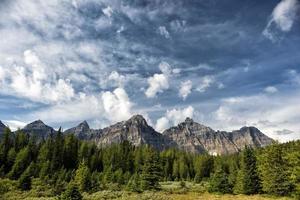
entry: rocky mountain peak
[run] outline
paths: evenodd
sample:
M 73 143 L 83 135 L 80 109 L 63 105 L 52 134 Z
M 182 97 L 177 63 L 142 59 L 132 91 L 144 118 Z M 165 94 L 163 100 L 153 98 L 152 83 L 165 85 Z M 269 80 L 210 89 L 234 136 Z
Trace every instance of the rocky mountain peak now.
M 65 131 L 64 130 L 64 134 L 73 134 L 79 138 L 80 139 L 85 139 L 87 138 L 92 134 L 93 130 L 91 130 L 88 123 L 86 122 L 88 121 L 84 121 L 82 122 L 75 127 L 68 129 Z
M 4 125 L 0 119 L 0 128 L 5 128 L 6 127 L 5 124 Z
M 2 123 L 1 119 L 0 121 L 0 135 L 3 134 L 4 130 L 6 127 L 6 125 Z
M 129 123 L 137 125 L 148 126 L 147 122 L 146 121 L 142 115 L 136 115 L 132 116 L 129 120 L 126 121 L 127 125 Z
M 25 126 L 22 130 L 25 133 L 36 135 L 37 137 L 41 137 L 44 138 L 56 132 L 53 128 L 47 125 L 42 121 L 41 120 L 37 120 L 35 121 L 30 123 Z
M 187 124 L 192 124 L 194 122 L 192 118 L 187 117 L 184 122 Z
M 90 129 L 88 122 L 85 120 L 79 124 L 78 127 L 81 127 L 83 129 Z

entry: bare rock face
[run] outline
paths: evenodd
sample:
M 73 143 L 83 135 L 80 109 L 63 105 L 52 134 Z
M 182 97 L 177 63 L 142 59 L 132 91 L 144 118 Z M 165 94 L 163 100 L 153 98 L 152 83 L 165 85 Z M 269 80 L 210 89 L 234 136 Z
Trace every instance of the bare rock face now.
M 90 128 L 87 122 L 85 121 L 84 121 L 77 126 L 69 129 L 65 131 L 64 130 L 64 134 L 73 134 L 80 139 L 88 139 L 94 131 L 91 129 Z
M 40 120 L 37 120 L 27 125 L 22 129 L 21 130 L 25 133 L 30 135 L 35 136 L 38 138 L 46 138 L 51 135 L 57 132 L 51 127 L 45 124 Z
M 241 150 L 246 146 L 257 147 L 262 147 L 272 143 L 274 141 L 262 133 L 255 127 L 244 127 L 239 130 L 231 132 L 217 131 L 217 132 L 210 128 L 195 122 L 191 119 L 187 118 L 183 123 L 178 124 L 178 126 L 168 129 L 163 132 L 163 135 L 172 140 L 177 144 L 177 147 L 183 150 L 196 153 L 208 152 L 210 154 L 214 155 L 229 154 L 237 152 Z
M 115 143 L 120 143 L 124 141 L 128 141 L 134 145 L 139 146 L 145 144 L 149 145 L 159 150 L 166 149 L 172 147 L 194 153 L 202 153 L 206 152 L 213 155 L 230 154 L 241 151 L 246 146 L 250 146 L 254 148 L 259 147 L 263 147 L 272 143 L 274 141 L 265 135 L 256 128 L 254 127 L 242 127 L 241 129 L 230 132 L 220 131 L 215 131 L 211 128 L 195 122 L 192 119 L 188 118 L 183 122 L 174 127 L 165 130 L 162 134 L 155 131 L 152 127 L 148 125 L 145 119 L 140 115 L 135 115 L 128 120 L 117 123 L 103 129 L 91 129 L 86 121 L 73 128 L 66 130 L 63 134 L 73 134 L 80 139 L 94 142 L 99 146 L 108 146 Z M 35 135 L 39 138 L 45 138 L 57 132 L 51 127 L 44 124 L 40 119 L 25 126 L 22 131 L 31 135 Z M 0 121 L 0 136 L 6 126 Z
M 145 119 L 140 115 L 135 115 L 128 120 L 120 122 L 106 128 L 102 129 L 102 132 L 99 137 L 94 137 L 93 140 L 100 146 L 106 146 L 115 143 L 120 143 L 123 141 L 130 141 L 133 145 L 138 146 L 143 144 L 147 144 L 157 149 L 161 150 L 165 148 L 168 144 L 165 139 L 164 136 L 157 132 L 151 127 L 147 123 Z
M 2 123 L 1 119 L 0 122 L 0 136 L 3 134 L 6 127 L 6 125 Z

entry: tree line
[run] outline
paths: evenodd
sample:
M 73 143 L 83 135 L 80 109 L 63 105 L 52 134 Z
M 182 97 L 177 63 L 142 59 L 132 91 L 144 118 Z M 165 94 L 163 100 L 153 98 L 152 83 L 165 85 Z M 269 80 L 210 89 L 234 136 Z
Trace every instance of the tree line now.
M 247 147 L 241 152 L 233 155 L 213 156 L 206 154 L 195 154 L 173 149 L 168 149 L 160 152 L 147 145 L 136 147 L 126 141 L 106 147 L 98 147 L 94 143 L 80 140 L 71 134 L 64 136 L 60 130 L 44 140 L 23 133 L 19 130 L 13 134 L 7 127 L 1 139 L 0 148 L 0 177 L 17 180 L 20 190 L 30 190 L 32 179 L 36 178 L 52 187 L 56 195 L 60 195 L 62 199 L 71 195 L 80 197 L 80 192 L 93 192 L 108 188 L 124 189 L 135 192 L 142 192 L 146 190 L 160 190 L 160 181 L 189 181 L 197 183 L 208 182 L 208 191 L 213 193 L 254 194 L 262 193 L 281 196 L 293 196 L 300 197 L 300 141 L 295 141 L 282 144 L 277 143 L 261 149 L 254 149 Z

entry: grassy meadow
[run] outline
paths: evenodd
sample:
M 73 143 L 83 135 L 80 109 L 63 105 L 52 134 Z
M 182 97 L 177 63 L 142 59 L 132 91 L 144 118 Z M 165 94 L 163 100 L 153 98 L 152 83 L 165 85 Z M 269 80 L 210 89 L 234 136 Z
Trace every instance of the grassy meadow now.
M 136 193 L 122 190 L 115 185 L 111 185 L 112 190 L 108 187 L 107 189 L 100 191 L 92 193 L 83 193 L 83 200 L 108 200 L 112 199 L 119 200 L 195 200 L 220 200 L 218 199 L 227 200 L 268 200 L 272 199 L 281 200 L 292 200 L 292 198 L 286 197 L 275 197 L 267 195 L 253 195 L 249 196 L 245 195 L 231 195 L 211 194 L 206 192 L 207 185 L 205 182 L 198 184 L 191 182 L 184 182 L 185 184 L 181 182 L 161 182 L 161 191 L 146 191 L 142 193 Z M 6 179 L 2 179 L 0 182 L 0 200 L 59 200 L 59 198 L 55 196 L 53 189 L 49 186 L 42 184 L 38 179 L 34 179 L 33 182 L 32 189 L 29 191 L 22 191 L 17 188 L 17 183 L 18 182 Z

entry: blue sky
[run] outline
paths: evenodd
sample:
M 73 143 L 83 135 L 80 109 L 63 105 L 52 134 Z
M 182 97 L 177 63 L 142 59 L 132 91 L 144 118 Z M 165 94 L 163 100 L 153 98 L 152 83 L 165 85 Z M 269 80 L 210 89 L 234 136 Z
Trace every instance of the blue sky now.
M 21 127 L 26 123 L 39 119 L 52 126 L 67 128 L 75 125 L 84 120 L 88 121 L 92 128 L 100 128 L 119 121 L 128 119 L 133 114 L 143 114 L 149 123 L 159 131 L 178 123 L 189 117 L 216 130 L 231 130 L 246 126 L 256 126 L 269 136 L 284 141 L 300 138 L 300 17 L 299 0 L 270 0 L 266 1 L 250 0 L 241 1 L 237 0 L 220 1 L 214 0 L 177 0 L 53 0 L 49 1 L 35 0 L 0 1 L 0 119 L 13 128 Z

